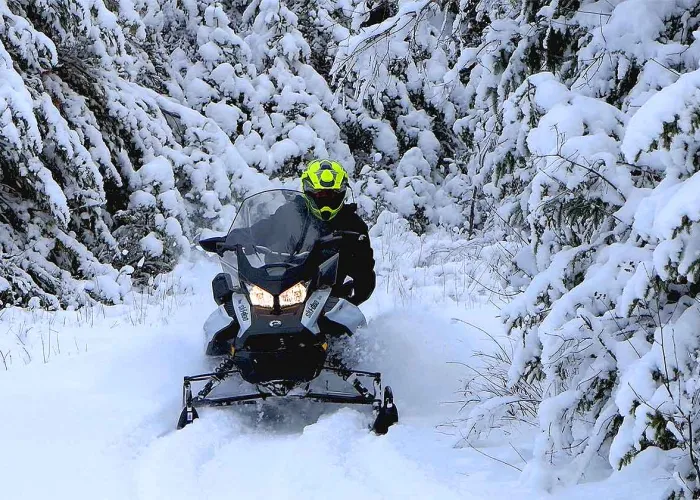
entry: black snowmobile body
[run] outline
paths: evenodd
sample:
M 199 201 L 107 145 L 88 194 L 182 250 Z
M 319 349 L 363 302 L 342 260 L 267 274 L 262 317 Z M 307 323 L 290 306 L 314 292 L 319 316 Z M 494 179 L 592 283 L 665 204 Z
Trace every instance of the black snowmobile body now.
M 380 373 L 351 370 L 338 361 L 331 367 L 328 362 L 329 343 L 339 335 L 352 333 L 366 322 L 359 308 L 342 298 L 331 296 L 331 290 L 336 284 L 339 258 L 338 247 L 344 239 L 360 236 L 349 232 L 325 234 L 318 220 L 313 217 L 301 192 L 286 190 L 271 190 L 254 195 L 243 201 L 228 235 L 199 241 L 202 249 L 220 255 L 223 271 L 212 282 L 214 297 L 219 307 L 205 323 L 206 354 L 224 358 L 215 372 L 185 378 L 183 390 L 184 407 L 177 427 L 182 428 L 197 418 L 196 406 L 225 406 L 275 397 L 305 398 L 325 402 L 372 405 L 377 414 L 373 430 L 384 434 L 398 418 L 391 390 L 386 387 L 382 398 Z M 215 387 L 234 374 L 256 387 L 255 393 L 224 397 L 208 397 Z M 309 384 L 324 371 L 334 374 L 348 382 L 352 392 L 343 393 L 313 391 Z M 203 382 L 203 388 L 193 395 L 192 384 Z M 366 380 L 371 381 L 372 389 L 365 387 Z

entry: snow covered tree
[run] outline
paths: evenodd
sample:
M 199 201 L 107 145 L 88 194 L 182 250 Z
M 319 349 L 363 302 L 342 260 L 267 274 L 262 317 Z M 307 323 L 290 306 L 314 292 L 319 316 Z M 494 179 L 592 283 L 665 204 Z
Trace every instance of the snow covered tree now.
M 241 191 L 263 183 L 247 165 L 224 132 L 213 121 L 163 95 L 171 73 L 163 54 L 167 30 L 185 16 L 168 2 L 106 4 L 100 0 L 38 3 L 28 0 L 0 4 L 0 57 L 4 77 L 0 82 L 3 107 L 0 147 L 2 198 L 2 278 L 0 294 L 4 304 L 39 304 L 49 307 L 83 304 L 91 298 L 118 302 L 130 286 L 130 277 L 140 278 L 170 269 L 187 250 L 195 227 L 221 222 L 220 211 L 232 199 L 231 180 L 237 180 Z
M 361 205 L 376 216 L 382 209 L 388 208 L 409 219 L 416 230 L 423 233 L 431 224 L 464 225 L 469 204 L 463 204 L 462 194 L 441 186 L 464 186 L 464 173 L 456 159 L 463 146 L 462 141 L 451 130 L 459 112 L 467 112 L 467 104 L 451 82 L 446 82 L 446 74 L 457 56 L 456 47 L 443 39 L 452 40 L 449 31 L 447 14 L 436 1 L 399 2 L 395 9 L 382 10 L 381 22 L 367 22 L 378 6 L 364 2 L 355 2 L 349 26 L 344 33 L 337 33 L 339 46 L 331 72 L 351 114 L 344 127 L 352 151 L 362 165 Z
M 700 208 L 697 191 L 700 180 L 700 70 L 682 76 L 649 99 L 631 119 L 622 147 L 626 159 L 647 167 L 664 178 L 652 188 L 642 191 L 634 215 L 629 246 L 633 246 L 637 257 L 617 304 L 618 316 L 636 318 L 638 357 L 630 358 L 629 366 L 622 366 L 619 390 L 615 397 L 615 405 L 623 419 L 611 447 L 610 460 L 613 465 L 625 464 L 645 449 L 655 447 L 665 451 L 676 464 L 676 494 L 692 498 L 700 493 L 700 463 L 698 459 L 700 414 L 700 394 L 697 389 L 700 370 L 698 335 L 700 276 Z
M 0 6 L 0 57 L 2 61 L 4 110 L 0 150 L 3 215 L 1 248 L 3 272 L 2 302 L 23 304 L 35 302 L 51 307 L 85 302 L 88 293 L 103 300 L 119 300 L 128 278 L 100 261 L 95 253 L 110 254 L 117 246 L 107 227 L 108 215 L 103 209 L 105 203 L 104 178 L 115 174 L 108 159 L 100 165 L 94 158 L 103 155 L 102 142 L 95 135 L 88 140 L 71 127 L 70 119 L 89 123 L 90 116 L 77 118 L 81 104 L 77 96 L 62 84 L 60 77 L 60 61 L 76 56 L 76 46 L 84 44 L 95 58 L 95 66 L 125 63 L 122 38 L 118 29 L 92 30 L 93 23 L 100 15 L 108 24 L 111 19 L 103 4 L 88 6 L 75 2 L 64 2 L 37 9 L 23 2 L 13 2 L 10 7 L 3 2 Z M 32 23 L 24 17 L 29 8 L 38 13 Z
M 693 208 L 681 186 L 690 186 L 697 169 L 697 91 L 695 74 L 700 60 L 700 44 L 692 35 L 700 26 L 698 1 L 654 2 L 623 0 L 615 2 L 521 2 L 519 12 L 496 11 L 484 33 L 484 43 L 457 67 L 471 68 L 465 92 L 476 96 L 474 109 L 458 120 L 455 128 L 473 147 L 471 170 L 498 217 L 510 225 L 509 239 L 526 241 L 513 260 L 509 284 L 525 292 L 503 310 L 508 328 L 521 339 L 510 372 L 511 385 L 538 377 L 547 389 L 539 409 L 540 436 L 525 477 L 544 487 L 581 480 L 592 457 L 606 453 L 613 468 L 622 467 L 646 448 L 665 450 L 677 473 L 677 484 L 669 487 L 669 495 L 694 497 L 698 490 L 697 444 L 693 426 L 698 406 L 694 382 L 698 367 L 688 325 L 694 320 L 697 285 Z M 492 408 L 508 407 L 507 398 L 487 403 Z M 473 416 L 484 416 L 482 407 Z

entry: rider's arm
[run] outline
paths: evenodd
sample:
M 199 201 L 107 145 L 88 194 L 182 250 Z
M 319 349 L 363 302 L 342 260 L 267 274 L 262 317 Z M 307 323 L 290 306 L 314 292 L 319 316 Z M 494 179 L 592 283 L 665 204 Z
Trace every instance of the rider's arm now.
M 375 259 L 374 261 L 373 252 L 370 242 L 367 225 L 357 216 L 356 228 L 352 228 L 363 235 L 354 244 L 352 265 L 348 271 L 349 276 L 354 280 L 354 294 L 348 300 L 354 304 L 358 305 L 367 300 L 371 295 L 376 285 L 376 275 L 374 271 Z

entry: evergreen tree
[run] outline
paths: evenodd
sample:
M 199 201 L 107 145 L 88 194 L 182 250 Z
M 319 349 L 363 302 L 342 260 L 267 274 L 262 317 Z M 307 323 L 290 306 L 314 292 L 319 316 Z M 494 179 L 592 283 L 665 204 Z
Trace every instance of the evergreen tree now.
M 179 11 L 168 1 L 133 4 L 126 1 L 112 7 L 100 1 L 35 2 L 27 0 L 0 4 L 0 58 L 3 76 L 0 85 L 4 108 L 0 138 L 2 225 L 2 279 L 0 293 L 4 304 L 38 303 L 48 307 L 83 304 L 92 298 L 112 302 L 121 300 L 133 277 L 145 282 L 153 273 L 169 270 L 180 256 L 186 255 L 195 227 L 222 224 L 220 213 L 232 198 L 231 180 L 237 180 L 241 192 L 264 183 L 250 170 L 224 132 L 211 119 L 161 94 L 170 84 L 170 64 L 162 50 L 174 25 L 183 25 L 187 12 Z
M 694 393 L 679 388 L 692 387 L 697 367 L 687 327 L 695 318 L 696 283 L 695 260 L 686 246 L 693 238 L 694 213 L 682 184 L 690 188 L 697 165 L 693 119 L 696 97 L 693 73 L 698 67 L 700 45 L 691 35 L 699 28 L 698 1 L 650 2 L 628 0 L 613 2 L 521 2 L 519 12 L 494 9 L 477 50 L 465 50 L 455 69 L 466 70 L 466 95 L 474 95 L 472 109 L 457 121 L 454 129 L 465 137 L 469 169 L 491 212 L 509 227 L 504 234 L 521 249 L 513 256 L 507 284 L 525 290 L 502 313 L 512 334 L 521 337 L 510 372 L 513 388 L 521 381 L 541 379 L 546 390 L 538 410 L 541 433 L 525 477 L 544 486 L 579 481 L 591 459 L 598 453 L 607 453 L 614 468 L 626 465 L 638 453 L 651 445 L 668 451 L 670 457 L 684 457 L 675 464 L 682 480 L 669 491 L 692 497 L 698 489 L 693 433 Z M 506 400 L 487 402 L 489 408 L 510 408 Z M 662 197 L 667 205 L 663 224 L 658 217 Z M 474 418 L 484 418 L 485 408 L 476 408 Z

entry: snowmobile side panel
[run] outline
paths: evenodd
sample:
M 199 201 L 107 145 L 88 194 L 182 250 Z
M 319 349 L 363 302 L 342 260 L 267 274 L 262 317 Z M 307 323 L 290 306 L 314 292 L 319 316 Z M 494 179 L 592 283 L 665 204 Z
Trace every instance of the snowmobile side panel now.
M 205 346 L 207 346 L 218 332 L 230 326 L 233 320 L 225 310 L 223 306 L 220 306 L 212 312 L 205 322 L 203 327 L 205 339 Z
M 245 294 L 239 293 L 235 293 L 232 297 L 232 301 L 237 319 L 240 326 L 238 334 L 240 338 L 252 324 L 251 307 Z
M 307 299 L 301 321 L 305 328 L 306 328 L 315 334 L 320 334 L 320 329 L 318 325 L 318 319 L 322 311 L 325 304 L 329 297 L 331 292 L 331 288 L 325 288 L 313 292 L 311 296 Z
M 212 293 L 215 301 L 218 306 L 225 304 L 231 297 L 235 290 L 230 273 L 218 273 L 212 281 Z
M 358 307 L 345 299 L 340 298 L 333 308 L 325 313 L 325 317 L 334 322 L 344 326 L 352 333 L 356 332 L 359 327 L 366 326 L 366 319 L 364 315 Z

